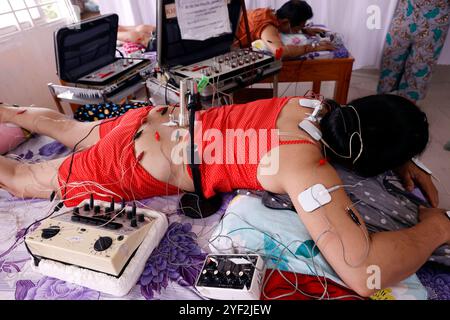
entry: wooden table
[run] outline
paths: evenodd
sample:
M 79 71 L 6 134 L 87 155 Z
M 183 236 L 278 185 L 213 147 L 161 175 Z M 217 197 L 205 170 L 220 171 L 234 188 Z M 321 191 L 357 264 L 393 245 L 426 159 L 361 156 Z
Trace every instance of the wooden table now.
M 305 82 L 313 82 L 313 91 L 316 93 L 320 93 L 321 81 L 336 81 L 336 85 L 334 95 L 334 100 L 341 104 L 346 104 L 347 102 L 348 94 L 354 60 L 353 56 L 348 58 L 307 60 L 303 61 L 298 60 L 294 61 L 284 61 L 282 69 L 277 76 L 263 80 L 262 83 L 274 83 L 274 96 L 278 96 L 278 83 Z

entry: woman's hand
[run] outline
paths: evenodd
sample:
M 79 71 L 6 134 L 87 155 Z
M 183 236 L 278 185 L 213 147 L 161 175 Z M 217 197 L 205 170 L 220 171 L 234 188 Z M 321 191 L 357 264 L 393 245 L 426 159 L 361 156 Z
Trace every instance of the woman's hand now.
M 396 169 L 395 171 L 402 181 L 403 185 L 407 191 L 412 192 L 415 186 L 419 187 L 427 198 L 430 204 L 435 208 L 439 205 L 439 197 L 437 189 L 433 183 L 430 175 L 415 165 L 412 161 L 408 161 L 406 164 Z
M 427 220 L 434 221 L 437 229 L 436 231 L 441 233 L 443 235 L 446 242 L 450 244 L 450 220 L 447 216 L 446 210 L 442 209 L 432 208 L 426 208 L 420 205 L 419 210 L 419 217 L 420 223 Z
M 315 46 L 311 46 L 313 49 L 313 51 L 331 51 L 335 50 L 335 47 L 330 43 L 332 42 L 326 41 L 321 41 L 320 43 Z

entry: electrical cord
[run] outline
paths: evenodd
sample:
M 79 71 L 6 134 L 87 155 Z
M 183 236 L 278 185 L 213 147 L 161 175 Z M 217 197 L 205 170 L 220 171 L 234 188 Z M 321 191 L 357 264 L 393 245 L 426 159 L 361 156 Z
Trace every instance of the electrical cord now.
M 22 237 L 18 239 L 17 239 L 15 244 L 17 244 L 18 240 L 23 238 L 27 235 L 30 228 L 35 225 L 47 219 L 60 210 L 64 205 L 64 203 L 63 202 L 59 202 L 52 212 L 43 218 L 39 220 L 38 220 L 31 224 L 26 228 Z M 25 246 L 26 249 L 29 255 L 33 258 L 36 267 L 39 263 L 40 259 L 32 253 L 28 246 L 26 242 L 24 242 Z
M 117 48 L 116 49 L 116 50 L 120 55 L 122 59 L 125 59 L 125 57 L 123 53 Z
M 75 145 L 73 148 L 69 167 L 68 175 L 65 183 L 65 187 L 63 197 L 63 201 L 64 201 L 67 195 L 67 186 L 69 183 L 72 172 L 75 154 L 78 147 L 78 146 L 90 136 L 94 130 L 96 128 L 103 124 L 115 121 L 117 119 L 115 118 L 110 118 L 112 119 L 102 121 L 102 122 L 93 126 L 85 137 L 83 138 L 77 143 Z
M 227 213 L 227 215 L 234 215 L 248 225 L 248 228 L 242 228 L 231 230 L 225 235 L 223 234 L 223 216 L 219 224 L 220 230 L 215 237 L 209 240 L 209 245 L 213 247 L 218 252 L 224 252 L 226 255 L 232 248 L 234 253 L 246 255 L 250 252 L 259 255 L 265 259 L 271 259 L 272 261 L 276 259 L 275 266 L 267 276 L 266 276 L 262 286 L 262 294 L 269 300 L 273 300 L 291 296 L 297 292 L 299 292 L 305 296 L 314 299 L 323 300 L 327 296 L 326 300 L 337 300 L 347 298 L 351 298 L 364 299 L 355 295 L 348 295 L 330 298 L 329 296 L 328 289 L 327 279 L 325 271 L 321 266 L 316 264 L 314 254 L 317 244 L 329 230 L 325 230 L 319 236 L 315 245 L 312 249 L 307 248 L 313 265 L 313 270 L 310 269 L 312 274 L 316 276 L 324 291 L 321 296 L 313 296 L 301 290 L 298 286 L 298 276 L 295 272 L 296 283 L 295 284 L 285 277 L 280 269 L 280 264 L 283 260 L 284 252 L 288 251 L 292 257 L 303 262 L 308 266 L 308 260 L 296 256 L 290 248 L 293 244 L 304 241 L 302 240 L 294 240 L 286 245 L 284 244 L 273 235 L 265 231 L 261 230 L 233 211 Z M 272 239 L 277 244 L 269 253 L 262 242 L 260 246 L 254 246 L 258 248 L 261 247 L 261 249 L 251 249 L 235 244 L 232 238 L 227 235 L 239 231 L 247 231 L 256 231 Z M 275 297 L 268 297 L 265 291 L 265 287 L 275 271 L 278 271 L 280 275 L 288 284 L 292 285 L 294 289 L 292 292 Z M 229 239 L 232 245 L 230 248 L 217 248 L 213 243 L 220 238 L 225 238 Z M 281 252 L 277 256 L 272 253 L 282 246 Z M 252 264 L 258 271 L 263 272 L 263 269 L 258 269 L 252 262 Z M 320 274 L 317 268 L 318 266 L 320 269 Z M 251 258 L 247 260 L 251 263 Z M 245 250 L 247 252 L 242 252 L 241 250 Z M 263 249 L 263 253 L 259 252 Z M 235 251 L 239 248 L 238 252 Z

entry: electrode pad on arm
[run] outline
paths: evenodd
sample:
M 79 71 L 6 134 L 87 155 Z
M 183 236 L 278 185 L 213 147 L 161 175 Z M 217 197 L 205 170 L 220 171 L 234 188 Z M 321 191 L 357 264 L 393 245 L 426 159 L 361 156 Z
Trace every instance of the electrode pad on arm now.
M 310 213 L 323 206 L 331 202 L 331 196 L 329 192 L 323 184 L 317 184 L 298 195 L 298 200 L 304 211 Z

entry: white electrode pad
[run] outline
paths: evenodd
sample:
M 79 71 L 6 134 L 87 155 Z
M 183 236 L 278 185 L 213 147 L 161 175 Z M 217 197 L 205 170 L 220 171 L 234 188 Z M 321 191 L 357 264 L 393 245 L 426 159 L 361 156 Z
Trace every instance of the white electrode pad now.
M 299 100 L 299 105 L 303 107 L 314 109 L 319 105 L 321 104 L 321 101 L 312 99 L 310 99 L 303 98 Z
M 319 208 L 331 202 L 331 196 L 329 192 L 323 184 L 317 184 L 298 195 L 298 200 L 304 211 L 309 213 L 314 211 Z
M 317 141 L 321 141 L 322 137 L 322 133 L 320 129 L 315 126 L 312 122 L 307 120 L 304 120 L 298 125 L 300 129 L 301 129 L 310 135 L 311 137 Z
M 428 168 L 416 157 L 412 159 L 412 162 L 417 166 L 430 175 L 432 175 L 432 171 Z

